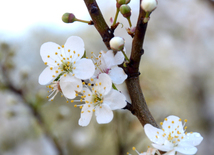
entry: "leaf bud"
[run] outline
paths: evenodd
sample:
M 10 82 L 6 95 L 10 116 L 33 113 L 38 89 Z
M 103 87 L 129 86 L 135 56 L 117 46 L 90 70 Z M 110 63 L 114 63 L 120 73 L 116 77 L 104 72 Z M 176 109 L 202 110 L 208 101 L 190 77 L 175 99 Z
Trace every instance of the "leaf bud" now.
M 122 15 L 126 18 L 129 18 L 131 15 L 131 9 L 128 5 L 124 4 L 120 6 L 120 11 Z
M 62 21 L 66 23 L 74 23 L 72 22 L 76 21 L 76 16 L 75 18 L 74 14 L 70 13 L 64 13 L 62 17 Z
M 110 41 L 109 43 L 112 50 L 117 51 L 122 51 L 124 47 L 125 41 L 123 38 L 119 37 L 113 37 Z
M 141 8 L 146 12 L 151 12 L 156 9 L 158 3 L 157 0 L 142 0 L 141 3 Z

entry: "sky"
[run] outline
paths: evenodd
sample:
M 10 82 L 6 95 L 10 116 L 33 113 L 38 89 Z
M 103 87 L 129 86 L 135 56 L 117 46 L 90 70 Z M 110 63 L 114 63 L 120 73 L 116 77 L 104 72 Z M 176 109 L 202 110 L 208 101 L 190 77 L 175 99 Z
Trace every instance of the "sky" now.
M 62 15 L 66 12 L 71 12 L 75 14 L 77 18 L 84 19 L 90 19 L 89 15 L 83 0 L 28 0 L 0 0 L 0 21 L 1 19 L 0 26 L 0 32 L 11 34 L 21 33 L 30 27 L 34 25 L 51 24 L 57 26 L 65 26 L 69 24 L 64 24 L 61 19 Z

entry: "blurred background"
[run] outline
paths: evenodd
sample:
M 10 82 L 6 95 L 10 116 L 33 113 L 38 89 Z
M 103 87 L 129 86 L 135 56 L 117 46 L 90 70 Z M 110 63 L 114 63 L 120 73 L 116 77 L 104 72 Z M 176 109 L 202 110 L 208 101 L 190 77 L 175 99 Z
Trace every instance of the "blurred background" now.
M 47 87 L 38 85 L 38 76 L 45 67 L 39 53 L 40 47 L 44 42 L 51 41 L 63 45 L 68 37 L 72 35 L 78 35 L 84 40 L 86 51 L 97 53 L 101 50 L 107 50 L 95 28 L 86 24 L 76 22 L 71 24 L 66 24 L 61 21 L 62 14 L 66 12 L 73 12 L 78 19 L 91 20 L 83 1 L 69 0 L 54 1 L 48 0 L 27 1 L 23 0 L 16 1 L 12 0 L 5 1 L 1 0 L 0 17 L 1 21 L 0 28 L 0 155 L 101 155 L 125 155 L 127 151 L 134 155 L 133 146 L 139 151 L 145 151 L 152 144 L 145 135 L 142 127 L 137 118 L 128 111 L 124 110 L 114 112 L 114 118 L 111 123 L 104 125 L 98 125 L 94 117 L 88 127 L 79 127 L 78 122 L 80 115 L 80 108 L 73 108 L 74 105 L 58 95 L 51 103 L 45 97 L 49 95 Z M 141 73 L 140 77 L 142 89 L 151 112 L 158 123 L 170 115 L 176 115 L 183 119 L 188 119 L 188 132 L 199 132 L 205 138 L 198 147 L 197 155 L 211 155 L 214 151 L 214 73 L 213 69 L 214 63 L 214 0 L 159 0 L 158 7 L 152 14 L 149 23 L 144 46 L 145 53 L 142 58 L 140 69 Z M 118 21 L 122 23 L 115 31 L 115 35 L 124 37 L 126 41 L 126 51 L 129 56 L 132 38 L 126 34 L 128 23 L 120 14 Z M 108 2 L 97 0 L 99 5 L 109 26 L 111 17 L 114 17 L 115 9 L 115 0 Z M 134 26 L 137 20 L 139 4 L 133 0 L 129 4 L 132 9 L 131 21 Z

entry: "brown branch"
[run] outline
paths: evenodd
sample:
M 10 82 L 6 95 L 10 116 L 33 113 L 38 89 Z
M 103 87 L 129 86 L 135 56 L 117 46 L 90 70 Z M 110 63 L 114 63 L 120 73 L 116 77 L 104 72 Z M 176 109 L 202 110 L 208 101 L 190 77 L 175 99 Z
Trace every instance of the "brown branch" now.
M 132 46 L 132 50 L 130 60 L 130 62 L 126 68 L 124 68 L 125 71 L 128 75 L 126 82 L 132 102 L 132 105 L 128 104 L 127 105 L 124 109 L 128 109 L 129 110 L 135 115 L 136 115 L 139 120 L 143 126 L 147 123 L 149 123 L 157 127 L 157 125 L 148 108 L 139 83 L 139 66 L 141 58 L 141 56 L 144 52 L 142 48 L 145 35 L 147 26 L 147 23 L 143 23 L 143 20 L 141 20 L 145 17 L 145 13 L 140 7 L 140 12 L 135 32 L 135 35 L 133 39 Z M 114 37 L 113 31 L 108 27 L 97 4 L 95 0 L 84 0 L 95 27 L 100 34 L 103 39 L 103 41 L 108 49 L 110 49 L 109 42 L 112 37 Z
M 131 56 L 130 57 L 130 62 L 127 67 L 127 68 L 124 69 L 128 75 L 128 77 L 126 81 L 127 87 L 131 98 L 132 104 L 132 113 L 138 118 L 142 125 L 143 126 L 148 123 L 152 124 L 154 126 L 158 127 L 158 126 L 150 112 L 147 105 L 139 83 L 139 68 L 141 57 L 144 52 L 142 48 L 146 31 L 147 25 L 148 24 L 143 22 L 143 18 L 144 18 L 146 13 L 140 7 L 140 11 L 136 27 L 135 33 L 132 44 Z
M 84 1 L 86 5 L 93 22 L 95 27 L 101 36 L 103 40 L 103 41 L 108 49 L 110 49 L 110 47 L 109 43 L 110 39 L 114 37 L 113 31 L 109 28 L 105 21 L 105 19 L 104 19 L 102 14 L 96 2 L 96 0 L 84 0 Z

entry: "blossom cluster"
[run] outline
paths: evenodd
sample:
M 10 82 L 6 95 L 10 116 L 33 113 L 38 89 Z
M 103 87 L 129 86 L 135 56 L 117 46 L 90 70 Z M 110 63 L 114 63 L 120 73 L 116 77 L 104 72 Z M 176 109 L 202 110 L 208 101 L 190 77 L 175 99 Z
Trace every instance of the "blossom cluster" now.
M 80 37 L 76 36 L 72 36 L 67 39 L 65 44 L 61 46 L 55 43 L 51 42 L 44 43 L 41 47 L 40 52 L 42 59 L 47 66 L 40 75 L 38 80 L 41 85 L 49 85 L 46 87 L 50 88 L 51 93 L 48 97 L 50 101 L 54 101 L 53 100 L 59 91 L 67 100 L 71 98 L 71 102 L 75 102 L 73 99 L 80 97 L 80 102 L 84 103 L 80 105 L 74 105 L 75 107 L 79 106 L 82 110 L 81 111 L 81 116 L 79 120 L 79 125 L 83 126 L 87 126 L 91 119 L 93 112 L 95 112 L 96 117 L 98 124 L 109 123 L 113 118 L 113 114 L 112 110 L 124 108 L 126 105 L 126 100 L 125 96 L 116 89 L 114 84 L 119 84 L 123 83 L 127 76 L 122 68 L 118 67 L 118 65 L 122 64 L 124 60 L 124 56 L 122 52 L 118 51 L 115 55 L 112 50 L 106 51 L 101 51 L 99 55 L 93 59 L 89 59 L 84 56 L 85 52 L 84 43 Z M 113 85 L 115 89 L 112 88 L 112 84 Z

